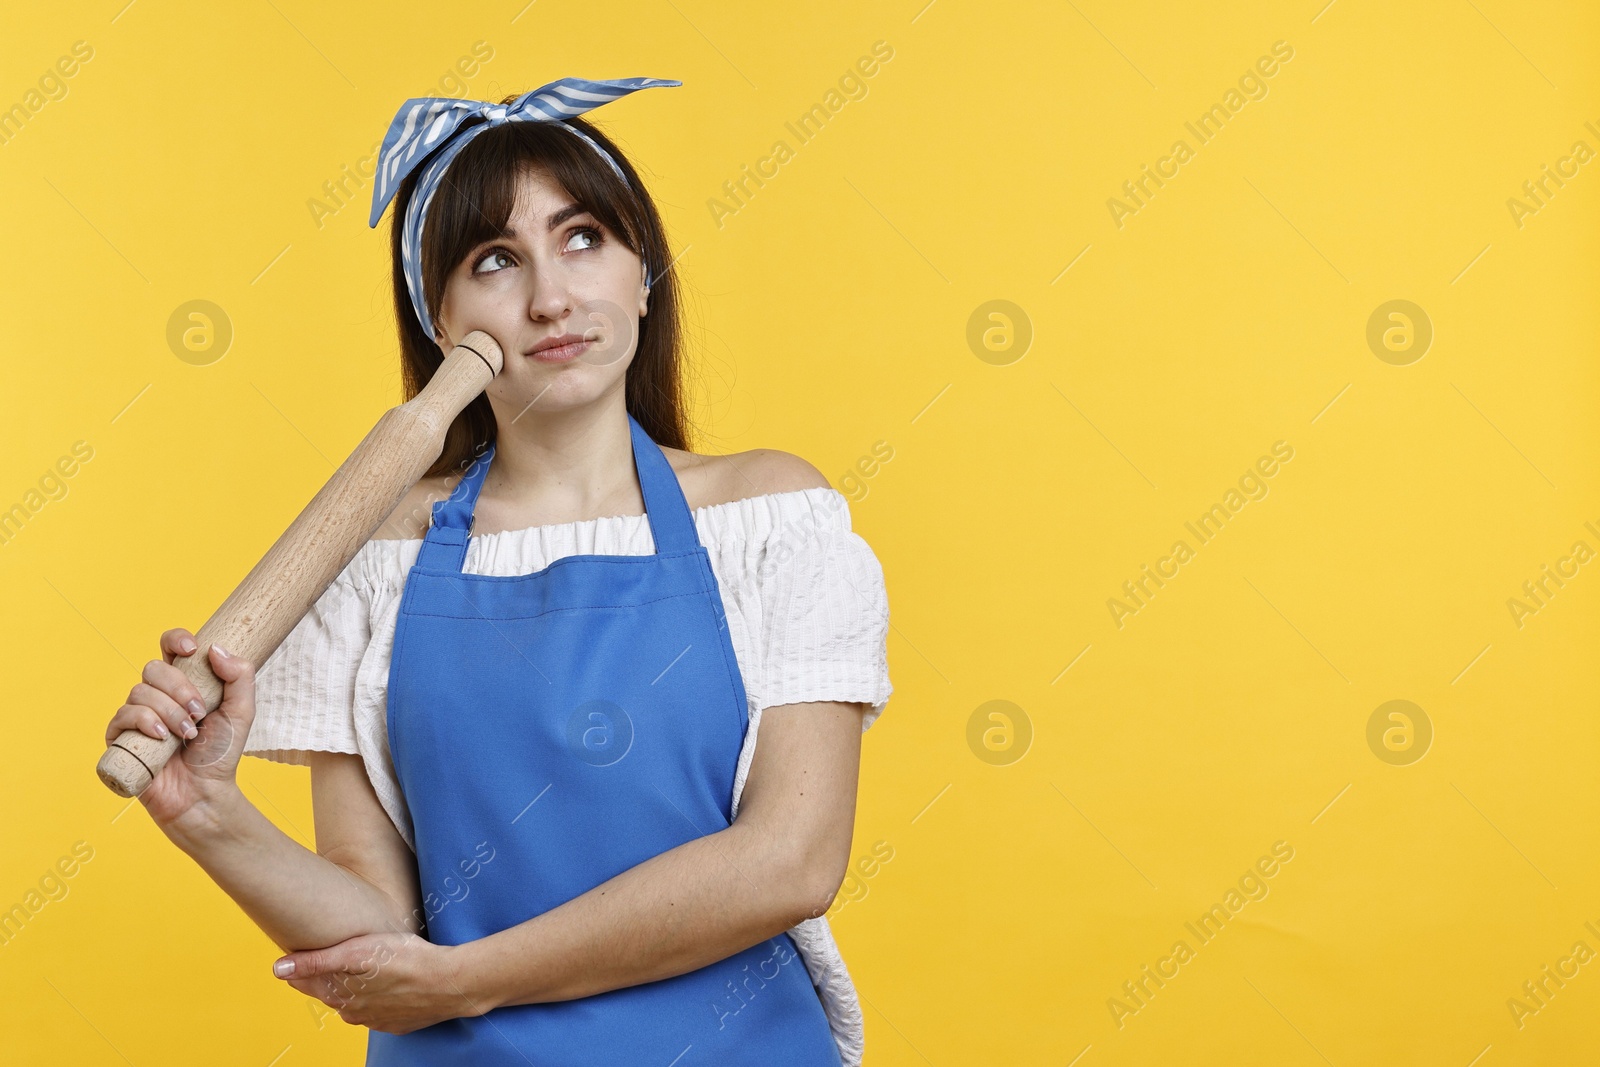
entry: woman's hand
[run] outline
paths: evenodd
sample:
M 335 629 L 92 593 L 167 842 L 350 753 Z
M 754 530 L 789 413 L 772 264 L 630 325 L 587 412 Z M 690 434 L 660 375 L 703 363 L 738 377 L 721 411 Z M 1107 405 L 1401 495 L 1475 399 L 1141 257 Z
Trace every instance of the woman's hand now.
M 277 960 L 273 973 L 298 990 L 334 1008 L 345 1022 L 389 1033 L 404 1034 L 448 1019 L 481 1015 L 494 1005 L 475 1001 L 464 992 L 457 947 L 435 945 L 414 934 L 363 934 L 327 948 L 292 953 Z
M 154 820 L 170 836 L 198 828 L 216 818 L 217 805 L 237 791 L 235 773 L 255 712 L 255 665 L 227 655 L 214 644 L 208 651 L 212 670 L 224 684 L 222 704 L 207 715 L 197 689 L 173 663 L 178 657 L 194 654 L 198 648 L 193 634 L 180 627 L 163 632 L 160 641 L 163 660 L 147 662 L 139 682 L 105 728 L 107 745 L 128 728 L 160 740 L 172 733 L 183 743 L 139 797 Z

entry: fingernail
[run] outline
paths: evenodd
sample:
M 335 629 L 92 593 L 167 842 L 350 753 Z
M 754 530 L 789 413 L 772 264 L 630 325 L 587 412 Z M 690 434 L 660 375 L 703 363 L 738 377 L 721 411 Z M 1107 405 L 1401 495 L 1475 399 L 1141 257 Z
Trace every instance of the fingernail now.
M 198 730 L 193 723 L 186 721 L 182 725 L 182 734 L 187 739 L 191 739 L 198 734 Z
M 156 731 L 161 739 L 167 739 L 170 735 L 170 731 L 164 723 L 159 720 L 155 724 Z
M 294 960 L 284 959 L 276 962 L 273 967 L 274 976 L 284 978 L 292 975 L 295 968 Z
M 196 651 L 197 647 L 196 643 L 193 640 L 185 639 L 180 646 L 186 654 L 191 654 Z
M 224 658 L 232 658 L 232 654 L 220 645 L 214 644 L 212 647 L 218 654 Z
M 185 706 L 197 720 L 206 714 L 206 710 L 203 704 L 197 697 L 188 701 Z

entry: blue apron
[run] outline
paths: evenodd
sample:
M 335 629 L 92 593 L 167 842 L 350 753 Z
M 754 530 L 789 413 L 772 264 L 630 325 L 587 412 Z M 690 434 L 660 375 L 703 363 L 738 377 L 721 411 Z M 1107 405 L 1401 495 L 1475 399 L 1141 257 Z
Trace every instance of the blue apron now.
M 449 946 L 480 939 L 539 915 L 664 851 L 729 826 L 734 774 L 748 723 L 746 696 L 714 574 L 676 477 L 660 448 L 629 414 L 633 455 L 655 548 L 650 556 L 570 555 L 526 575 L 490 576 L 462 573 L 476 499 L 494 454 L 493 445 L 433 511 L 433 522 L 404 586 L 388 682 L 387 726 L 394 769 L 413 822 L 427 938 Z M 574 1000 L 508 1006 L 399 1035 L 369 1031 L 367 1065 L 507 1065 L 544 1067 L 761 1064 L 765 1067 L 839 1067 L 840 1056 L 819 998 L 792 938 L 786 932 L 695 971 Z

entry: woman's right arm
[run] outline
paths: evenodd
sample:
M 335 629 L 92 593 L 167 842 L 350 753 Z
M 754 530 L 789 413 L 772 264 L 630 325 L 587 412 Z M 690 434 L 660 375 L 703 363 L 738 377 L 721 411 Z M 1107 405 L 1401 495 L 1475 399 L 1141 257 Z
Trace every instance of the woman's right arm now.
M 255 665 L 209 648 L 209 663 L 224 685 L 223 702 L 196 725 L 185 706 L 200 695 L 172 661 L 197 649 L 192 633 L 176 628 L 161 635 L 162 661 L 152 661 L 106 729 L 108 743 L 129 727 L 159 739 L 167 729 L 188 740 L 139 798 L 162 831 L 203 869 L 282 950 L 293 951 L 325 947 L 364 933 L 418 932 L 421 903 L 412 854 L 376 798 L 359 755 L 314 753 L 312 783 L 317 852 L 311 851 L 282 832 L 245 797 L 234 776 L 254 717 Z

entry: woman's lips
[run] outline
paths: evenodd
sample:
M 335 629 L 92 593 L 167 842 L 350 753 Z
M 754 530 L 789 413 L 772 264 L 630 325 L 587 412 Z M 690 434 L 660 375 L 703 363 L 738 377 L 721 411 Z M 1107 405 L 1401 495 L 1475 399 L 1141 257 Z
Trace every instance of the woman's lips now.
M 585 340 L 564 345 L 551 347 L 531 353 L 531 358 L 545 362 L 558 363 L 571 361 L 588 349 L 593 342 Z

